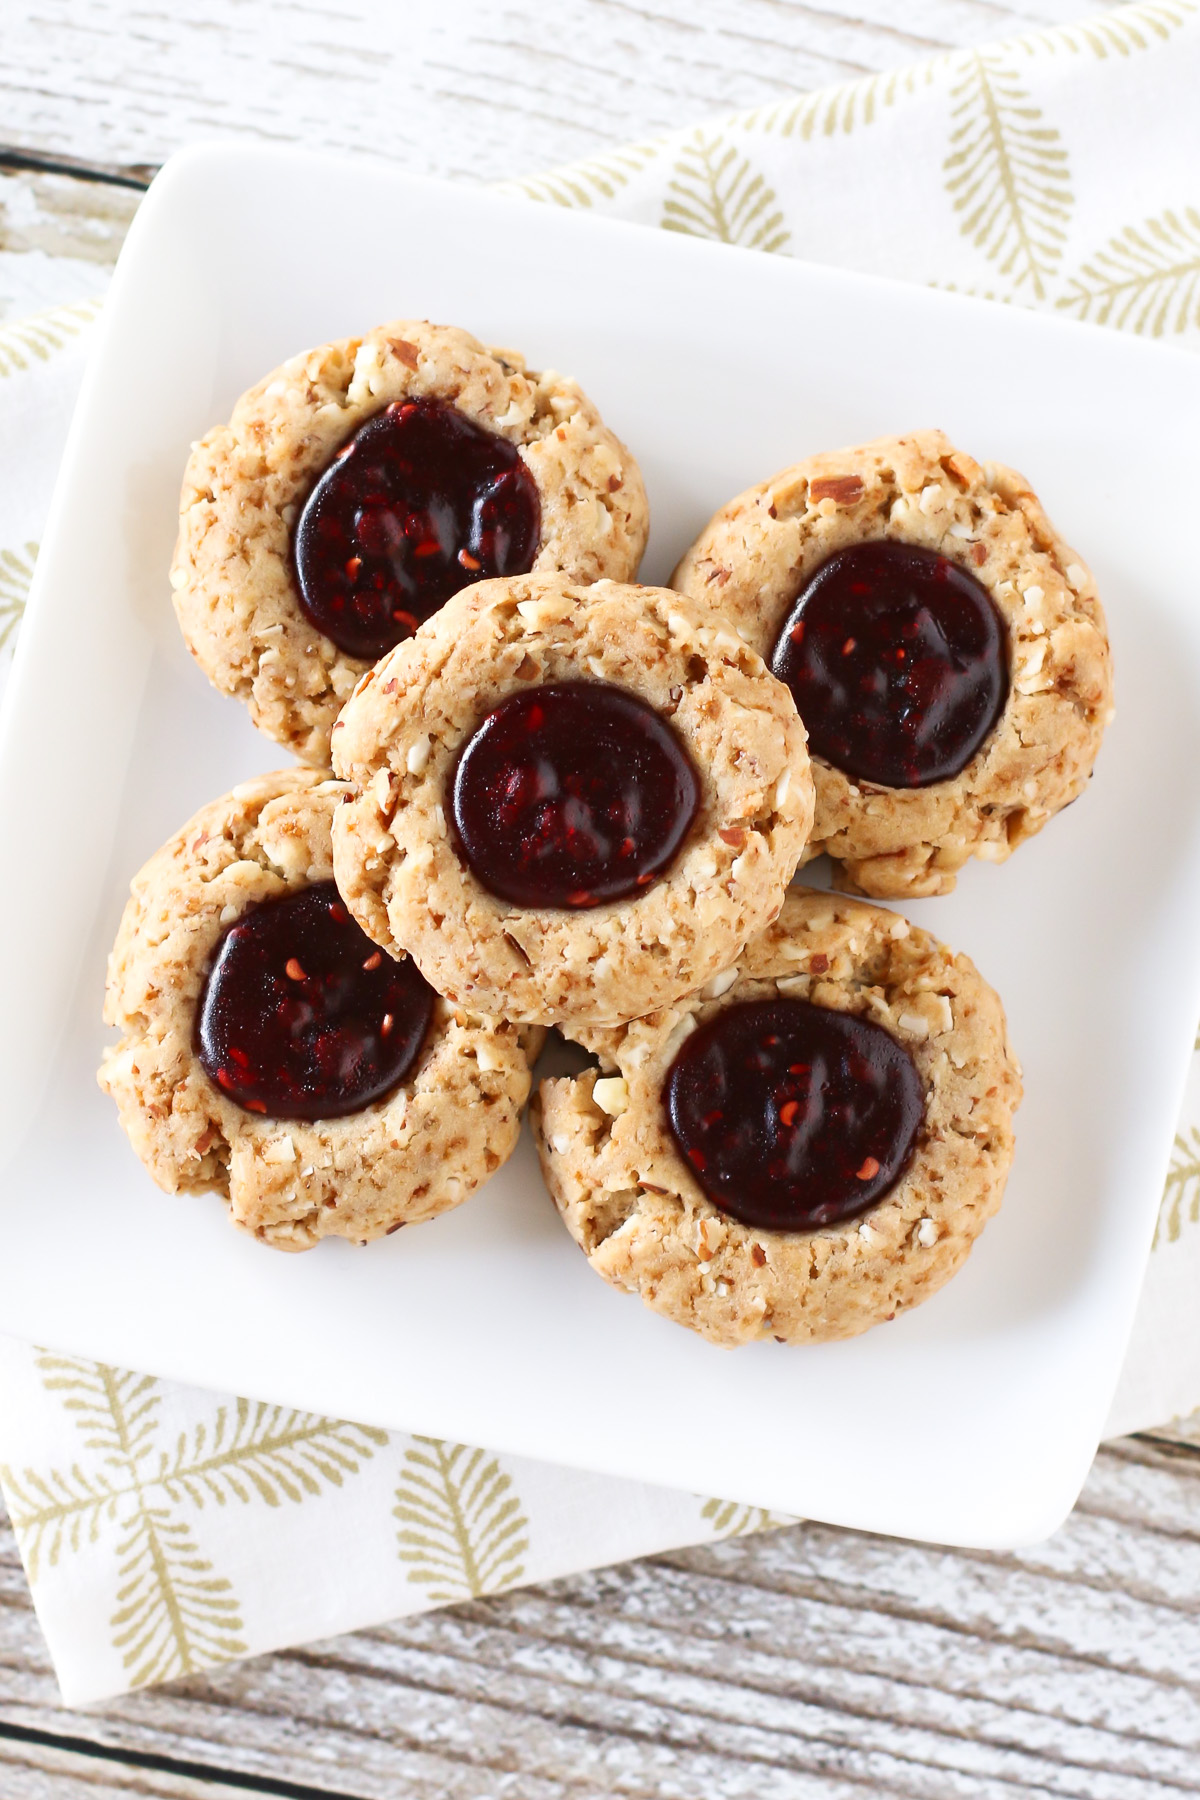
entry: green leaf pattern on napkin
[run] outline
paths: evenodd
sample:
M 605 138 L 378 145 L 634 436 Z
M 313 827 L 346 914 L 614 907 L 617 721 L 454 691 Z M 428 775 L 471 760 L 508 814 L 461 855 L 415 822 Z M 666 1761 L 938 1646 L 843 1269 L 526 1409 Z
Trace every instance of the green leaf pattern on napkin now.
M 13 1525 L 32 1585 L 66 1554 L 96 1545 L 105 1530 L 115 1533 L 116 1582 L 109 1630 L 132 1687 L 169 1680 L 247 1653 L 241 1608 L 229 1580 L 202 1554 L 191 1518 L 208 1504 L 299 1502 L 329 1486 L 340 1487 L 388 1440 L 383 1431 L 245 1400 L 217 1407 L 212 1420 L 168 1441 L 161 1418 L 160 1382 L 101 1363 L 43 1352 L 36 1358 L 44 1386 L 70 1414 L 91 1461 L 62 1470 L 0 1469 Z
M 245 1399 L 215 1401 L 212 1412 L 179 1431 L 163 1422 L 164 1386 L 157 1379 L 84 1359 L 39 1350 L 34 1357 L 41 1384 L 68 1416 L 79 1437 L 80 1459 L 63 1468 L 0 1468 L 10 1517 L 33 1590 L 70 1558 L 107 1545 L 112 1584 L 107 1630 L 131 1688 L 174 1679 L 250 1653 L 243 1604 L 228 1573 L 204 1551 L 202 1521 L 207 1508 L 296 1506 L 345 1486 L 379 1455 L 396 1457 L 393 1513 L 398 1558 L 428 1604 L 444 1604 L 503 1592 L 525 1579 L 534 1532 L 511 1468 L 495 1453 L 429 1437 L 412 1437 Z M 698 1526 L 723 1539 L 796 1523 L 789 1515 L 714 1497 L 696 1501 Z
M 1055 304 L 1077 317 L 1156 337 L 1200 327 L 1200 211 L 1191 206 L 1166 211 L 1118 233 L 1073 276 Z
M 725 135 L 698 130 L 682 146 L 664 199 L 661 223 L 664 229 L 758 250 L 776 253 L 785 249 L 790 237 L 775 193 L 763 176 Z
M 0 325 L 0 379 L 28 369 L 38 363 L 46 363 L 81 333 L 98 315 L 102 301 L 99 297 L 58 306 Z
M 567 207 L 591 207 L 604 200 L 610 200 L 662 152 L 663 139 L 624 146 L 616 151 L 561 166 L 544 175 L 533 176 L 502 184 L 501 191 L 523 195 L 528 198 Z
M 951 149 L 944 164 L 946 184 L 962 233 L 993 263 L 1018 293 L 1025 285 L 1037 300 L 1043 300 L 1062 254 L 1073 197 L 1070 190 L 1067 153 L 1056 129 L 1045 120 L 1008 59 L 1000 53 L 974 53 L 959 64 L 951 91 L 952 111 Z
M 432 1600 L 445 1602 L 502 1591 L 521 1579 L 525 1572 L 521 1559 L 529 1549 L 529 1523 L 512 1480 L 497 1458 L 482 1450 L 427 1437 L 415 1437 L 405 1456 L 394 1507 L 400 1560 L 408 1565 L 408 1580 L 426 1587 Z
M 1013 46 L 1032 53 L 1041 49 L 1050 53 L 1089 53 L 1101 59 L 1116 55 L 1127 57 L 1164 41 L 1198 11 L 1196 0 L 1142 0 L 1091 18 L 1062 26 L 1025 34 L 1013 41 Z
M 14 637 L 24 613 L 39 545 L 29 540 L 21 549 L 0 549 L 0 652 Z
M 1178 1241 L 1185 1224 L 1200 1224 L 1200 1130 L 1193 1126 L 1186 1133 L 1176 1135 L 1170 1167 L 1165 1182 L 1163 1198 L 1152 1247 L 1158 1249 L 1163 1242 L 1172 1243 Z
M 769 1509 L 710 1497 L 704 1501 L 700 1516 L 709 1523 L 714 1535 L 723 1538 L 735 1537 L 788 1526 L 800 1522 L 793 1516 L 775 1512 Z
M 848 134 L 861 125 L 870 125 L 887 109 L 932 83 L 944 59 L 940 58 L 906 68 L 874 74 L 796 98 L 763 106 L 739 116 L 735 124 L 748 131 L 760 131 L 806 142 L 814 137 Z

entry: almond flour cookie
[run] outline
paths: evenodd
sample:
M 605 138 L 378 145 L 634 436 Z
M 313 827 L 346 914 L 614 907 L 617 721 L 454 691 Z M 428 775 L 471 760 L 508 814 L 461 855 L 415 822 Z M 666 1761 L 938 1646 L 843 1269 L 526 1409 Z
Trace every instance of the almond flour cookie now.
M 334 766 L 356 791 L 335 816 L 334 852 L 337 886 L 367 934 L 394 953 L 406 949 L 436 989 L 461 1003 L 523 1022 L 620 1021 L 672 1002 L 724 966 L 777 913 L 811 825 L 812 795 L 802 728 L 789 692 L 730 630 L 668 591 L 603 582 L 583 589 L 556 575 L 484 582 L 465 590 L 364 677 L 333 733 Z
M 969 857 L 1000 862 L 1084 790 L 1112 711 L 1111 664 L 1104 617 L 1090 572 L 1058 535 L 1023 477 L 999 465 L 981 466 L 934 430 L 810 458 L 737 497 L 715 515 L 674 572 L 672 587 L 717 609 L 789 684 L 808 730 L 817 800 L 815 825 L 805 860 L 825 851 L 840 864 L 839 885 L 878 897 L 946 894 Z
M 599 1070 L 543 1082 L 530 1110 L 546 1182 L 568 1229 L 599 1275 L 715 1343 L 731 1346 L 761 1337 L 796 1344 L 850 1337 L 929 1297 L 956 1272 L 1001 1199 L 1013 1153 L 1012 1118 L 1022 1091 L 1000 1001 L 971 964 L 894 914 L 841 896 L 793 889 L 777 919 L 709 986 L 618 1030 L 574 1033 L 599 1059 Z
M 575 383 L 552 372 L 527 372 L 518 354 L 488 349 L 464 331 L 417 321 L 400 321 L 299 355 L 262 380 L 236 403 L 230 425 L 215 428 L 194 448 L 182 484 L 180 533 L 171 574 L 176 610 L 188 647 L 215 686 L 242 699 L 261 730 L 313 765 L 328 767 L 330 728 L 363 671 L 467 582 L 530 570 L 562 570 L 578 581 L 633 577 L 645 545 L 649 516 L 638 466 Z
M 116 1102 L 123 1128 L 153 1179 L 169 1193 L 214 1189 L 226 1198 L 234 1222 L 279 1249 L 301 1250 L 332 1234 L 362 1243 L 456 1206 L 507 1159 L 515 1144 L 539 1036 L 451 1006 L 434 994 L 410 962 L 396 963 L 365 940 L 332 886 L 330 821 L 344 788 L 313 770 L 295 769 L 251 780 L 203 809 L 145 865 L 134 882 L 109 965 L 105 1019 L 123 1035 L 104 1057 L 98 1081 Z

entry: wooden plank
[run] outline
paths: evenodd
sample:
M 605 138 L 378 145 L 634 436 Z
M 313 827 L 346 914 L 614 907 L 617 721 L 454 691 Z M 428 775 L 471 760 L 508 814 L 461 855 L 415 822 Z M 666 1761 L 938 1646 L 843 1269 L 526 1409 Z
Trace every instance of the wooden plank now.
M 43 255 L 111 268 L 141 197 L 139 190 L 81 178 L 77 176 L 0 168 L 0 252 Z
M 113 1748 L 362 1796 L 470 1800 L 501 1794 L 541 1800 L 607 1795 L 839 1800 L 866 1792 L 922 1800 L 1010 1800 L 1013 1795 L 1057 1795 L 1069 1800 L 1162 1800 L 1200 1793 L 1200 1453 L 1140 1438 L 1103 1450 L 1078 1511 L 1049 1546 L 1011 1556 L 955 1552 L 811 1526 L 734 1540 L 535 1588 L 247 1664 L 75 1716 L 60 1707 L 21 1585 L 11 1536 L 0 1538 L 0 1721 Z
M 370 0 L 334 8 L 287 0 L 247 7 L 242 0 L 212 0 L 202 9 L 118 0 L 47 0 L 6 23 L 0 98 L 4 137 L 11 143 L 84 157 L 112 166 L 154 164 L 187 140 L 234 133 L 382 155 L 414 171 L 472 179 L 500 179 L 529 173 L 623 142 L 945 50 L 1079 17 L 1097 10 L 1093 0 L 907 0 L 905 8 L 831 0 L 556 0 L 552 32 L 536 0 L 491 7 L 464 0 L 415 7 Z
M 8 1800 L 129 1800 L 246 1800 L 246 1787 L 120 1761 L 74 1748 L 18 1740 L 0 1735 L 0 1793 Z M 268 1800 L 283 1793 L 279 1788 L 260 1788 L 253 1790 Z

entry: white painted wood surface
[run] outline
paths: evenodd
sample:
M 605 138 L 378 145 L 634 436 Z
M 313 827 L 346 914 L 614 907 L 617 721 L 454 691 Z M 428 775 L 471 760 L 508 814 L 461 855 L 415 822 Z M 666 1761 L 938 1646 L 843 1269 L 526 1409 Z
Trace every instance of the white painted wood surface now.
M 1096 12 L 1095 0 L 704 0 L 206 0 L 202 7 L 155 0 L 6 0 L 0 44 L 0 136 L 6 142 L 119 166 L 153 164 L 195 136 L 248 132 L 266 139 L 387 155 L 413 171 L 471 180 L 519 176 L 674 126 L 935 53 Z M 314 246 L 328 246 L 335 222 L 314 221 Z
M 0 1523 L 0 1800 L 230 1800 L 248 1790 L 391 1800 L 575 1800 L 669 1796 L 682 1800 L 1014 1800 L 1174 1800 L 1200 1792 L 1200 1436 L 1129 1440 L 1102 1451 L 1076 1514 L 1049 1545 L 1015 1556 L 967 1555 L 806 1526 L 585 1576 L 255 1662 L 78 1715 L 61 1708 L 10 1532 Z M 418 171 L 473 180 L 515 176 L 689 121 L 918 56 L 1097 11 L 1090 0 L 595 0 L 485 4 L 463 0 L 210 0 L 202 10 L 154 0 L 8 0 L 0 40 L 0 146 L 127 172 L 144 170 L 193 137 L 234 132 L 389 156 Z M 86 287 L 89 265 L 111 263 L 137 200 L 134 192 L 52 173 L 0 174 L 0 251 L 68 260 Z M 336 222 L 314 221 L 314 249 L 336 249 Z

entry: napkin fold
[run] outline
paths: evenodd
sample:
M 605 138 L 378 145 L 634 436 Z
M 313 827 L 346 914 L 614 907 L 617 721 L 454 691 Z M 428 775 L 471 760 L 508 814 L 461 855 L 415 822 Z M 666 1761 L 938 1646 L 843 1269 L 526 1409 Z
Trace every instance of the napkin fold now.
M 66 1704 L 75 1705 L 242 1657 L 661 1549 L 786 1522 L 764 1511 L 192 1389 L 0 1339 L 0 1479 Z M 977 294 L 1200 349 L 1200 0 L 1146 0 L 1094 18 L 775 103 L 505 186 L 531 200 L 603 211 L 652 226 Z M 61 449 L 101 298 L 93 264 L 0 252 L 0 401 L 6 426 L 0 504 L 0 691 L 8 673 Z M 1133 1339 L 1108 1426 L 1112 1435 L 1162 1422 L 1200 1403 L 1200 1057 L 1193 1062 Z M 990 379 L 984 366 L 963 368 L 964 383 Z

